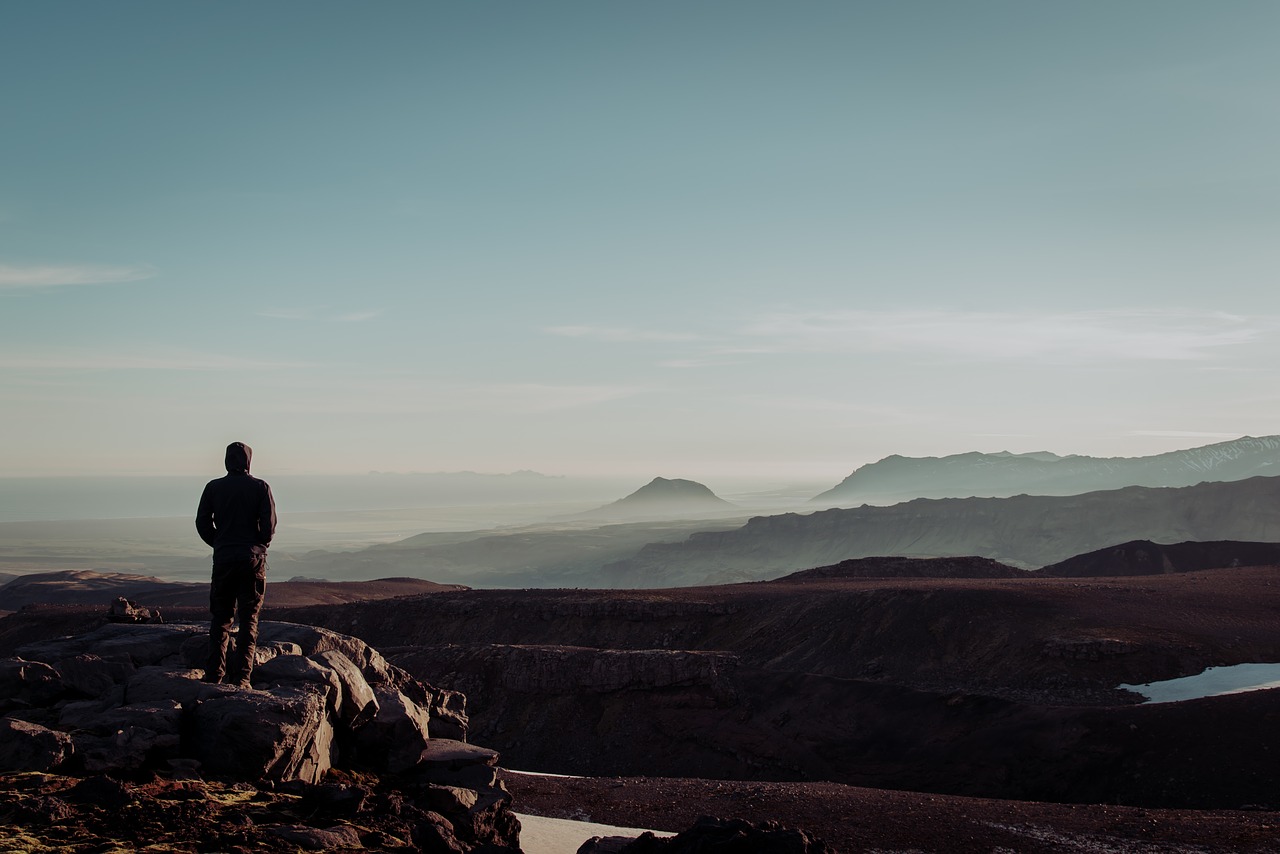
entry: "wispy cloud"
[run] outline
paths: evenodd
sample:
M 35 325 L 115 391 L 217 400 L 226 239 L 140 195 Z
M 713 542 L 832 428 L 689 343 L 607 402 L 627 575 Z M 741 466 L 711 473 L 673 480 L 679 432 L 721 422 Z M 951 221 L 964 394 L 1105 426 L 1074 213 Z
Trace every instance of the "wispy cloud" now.
M 70 350 L 50 353 L 0 353 L 0 369 L 47 371 L 73 370 L 80 371 L 125 370 L 158 371 L 202 371 L 288 369 L 308 367 L 308 363 L 262 360 L 216 354 L 185 351 L 107 352 Z
M 544 332 L 559 336 L 609 342 L 675 342 L 700 340 L 701 336 L 689 333 L 631 329 L 629 328 L 586 325 L 570 325 L 544 328 Z
M 276 411 L 310 413 L 413 414 L 417 413 L 478 412 L 509 416 L 554 412 L 585 408 L 646 393 L 651 389 L 628 385 L 587 385 L 540 383 L 448 383 L 425 378 L 331 378 L 291 384 L 289 393 L 271 401 L 266 407 Z
M 691 368 L 727 364 L 757 356 L 792 354 L 901 354 L 908 356 L 986 361 L 1019 359 L 1047 363 L 1080 363 L 1114 361 L 1207 361 L 1227 349 L 1261 341 L 1280 325 L 1276 318 L 1247 318 L 1229 314 L 1166 310 L 1121 310 L 1074 312 L 961 312 L 920 310 L 872 311 L 838 310 L 834 311 L 781 311 L 761 314 L 715 336 L 601 326 L 562 326 L 543 330 L 554 334 L 603 342 L 682 343 L 688 345 L 657 364 L 667 368 Z
M 1177 430 L 1131 430 L 1127 435 L 1145 437 L 1180 438 L 1201 438 L 1231 440 L 1241 438 L 1242 434 L 1238 432 L 1233 433 Z
M 324 306 L 312 308 L 278 309 L 271 309 L 258 312 L 258 316 L 275 319 L 294 321 L 320 322 L 327 323 L 357 323 L 371 320 L 381 315 L 382 310 L 364 310 L 343 312 L 330 309 Z
M 1121 310 L 1065 313 L 1008 312 L 858 311 L 778 313 L 759 318 L 741 329 L 742 346 L 732 346 L 728 352 L 784 353 L 900 352 L 977 359 L 1036 359 L 1065 362 L 1111 360 L 1194 360 L 1208 358 L 1221 348 L 1250 343 L 1262 337 L 1268 324 L 1231 315 L 1168 311 Z
M 40 288 L 63 286 L 109 284 L 143 280 L 156 276 L 156 269 L 145 265 L 123 266 L 99 265 L 69 265 L 32 265 L 26 266 L 0 265 L 0 290 Z

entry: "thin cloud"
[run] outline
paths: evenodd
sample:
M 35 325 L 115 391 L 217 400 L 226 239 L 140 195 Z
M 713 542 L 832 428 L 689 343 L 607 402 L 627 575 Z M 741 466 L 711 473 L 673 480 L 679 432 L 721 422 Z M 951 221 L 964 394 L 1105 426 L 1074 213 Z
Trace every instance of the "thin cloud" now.
M 326 307 L 317 308 L 276 309 L 257 312 L 258 316 L 274 319 L 294 321 L 333 323 L 357 323 L 371 320 L 381 315 L 382 310 L 364 310 L 341 313 L 330 310 Z
M 719 351 L 725 353 L 856 353 L 901 352 L 975 359 L 1035 359 L 1067 362 L 1121 360 L 1197 360 L 1211 358 L 1218 350 L 1261 340 L 1269 324 L 1229 315 L 1168 311 L 1108 311 L 1064 313 L 901 311 L 776 312 L 749 323 L 740 332 L 741 343 L 732 343 Z
M 0 265 L 0 290 L 29 289 L 64 286 L 110 284 L 137 281 L 154 277 L 157 270 L 147 265 L 124 266 L 96 265 L 40 265 L 26 266 Z
M 660 367 L 689 369 L 735 363 L 751 357 L 791 354 L 826 355 L 896 353 L 922 357 L 983 361 L 1019 359 L 1044 363 L 1090 363 L 1114 361 L 1209 361 L 1230 348 L 1261 342 L 1280 325 L 1274 318 L 1248 318 L 1232 314 L 1179 311 L 1123 310 L 1078 312 L 962 312 L 905 310 L 897 311 L 822 311 L 774 312 L 756 317 L 714 338 L 684 333 L 601 326 L 560 326 L 543 330 L 554 335 L 605 342 L 688 343 L 687 352 L 659 362 Z
M 267 361 L 226 355 L 183 351 L 158 352 L 149 350 L 145 353 L 109 353 L 80 351 L 40 354 L 0 354 L 0 368 L 14 370 L 59 371 L 64 370 L 87 371 L 118 370 L 165 371 L 211 371 L 234 370 L 289 369 L 308 367 L 308 363 Z
M 1128 432 L 1129 436 L 1175 438 L 1202 438 L 1232 440 L 1241 438 L 1243 434 L 1236 432 L 1216 432 L 1173 430 L 1133 430 Z
M 613 327 L 582 325 L 547 327 L 545 333 L 566 337 L 618 343 L 639 342 L 676 342 L 701 340 L 701 336 L 695 334 L 649 330 L 640 330 L 621 327 Z
M 644 387 L 617 385 L 564 385 L 545 383 L 443 383 L 430 380 L 388 378 L 330 379 L 291 384 L 290 393 L 265 404 L 270 410 L 303 413 L 359 412 L 365 414 L 412 414 L 458 412 L 478 412 L 509 416 L 534 414 L 586 408 L 599 404 L 633 397 L 650 391 Z

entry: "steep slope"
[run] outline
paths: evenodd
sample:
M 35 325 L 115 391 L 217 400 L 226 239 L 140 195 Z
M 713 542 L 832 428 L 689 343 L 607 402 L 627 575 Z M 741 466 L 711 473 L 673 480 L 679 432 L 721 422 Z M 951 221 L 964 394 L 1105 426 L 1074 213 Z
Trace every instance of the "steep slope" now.
M 1270 476 L 1280 473 L 1280 435 L 1257 438 L 1249 437 L 1186 450 L 1139 458 L 1097 458 L 1077 455 L 1061 456 L 1046 452 L 1021 454 L 973 452 L 942 457 L 911 458 L 895 455 L 859 468 L 837 486 L 815 497 L 812 502 L 828 505 L 882 504 L 919 498 L 1007 497 L 1020 494 L 1065 495 L 1133 486 L 1178 487 L 1209 481 L 1234 481 L 1256 476 Z
M 1186 542 L 1163 546 L 1143 539 L 1076 556 L 1041 569 L 1037 574 L 1043 576 L 1069 577 L 1132 576 L 1198 571 L 1208 569 L 1280 565 L 1280 543 L 1267 543 L 1228 541 L 1208 542 Z
M 1242 481 L 1175 488 L 1136 487 L 1071 496 L 1019 496 L 1011 498 L 921 499 L 887 507 L 871 506 L 754 518 L 735 531 L 695 533 L 683 542 L 647 545 L 636 556 L 604 566 L 599 578 L 600 587 L 662 587 L 765 579 L 810 567 L 828 565 L 852 558 L 876 556 L 942 557 L 976 555 L 1027 568 L 1050 564 L 1083 553 L 1138 539 L 1168 542 L 1230 540 L 1280 543 L 1280 477 L 1258 477 Z
M 684 518 L 699 516 L 722 516 L 733 513 L 738 509 L 735 505 L 716 496 L 708 487 L 695 481 L 655 477 L 651 482 L 623 498 L 610 504 L 581 514 L 578 518 L 591 519 L 630 520 L 634 521 L 651 519 Z

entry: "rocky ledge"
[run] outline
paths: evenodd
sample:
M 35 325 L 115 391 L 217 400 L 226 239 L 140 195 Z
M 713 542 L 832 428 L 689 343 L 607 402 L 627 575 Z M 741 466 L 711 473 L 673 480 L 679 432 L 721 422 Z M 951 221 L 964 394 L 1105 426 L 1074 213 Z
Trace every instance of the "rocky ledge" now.
M 216 824 L 217 803 L 240 784 L 244 801 L 272 791 L 262 801 L 277 804 L 281 797 L 308 800 L 307 821 L 276 809 L 273 824 L 236 830 L 256 844 L 271 840 L 285 847 L 391 849 L 413 846 L 421 850 L 493 852 L 518 851 L 519 824 L 510 809 L 510 796 L 496 777 L 497 753 L 466 743 L 465 697 L 416 680 L 359 639 L 304 625 L 268 622 L 260 626 L 258 656 L 251 689 L 204 683 L 199 668 L 208 650 L 206 624 L 111 624 L 82 635 L 29 644 L 0 665 L 0 811 L 57 829 L 44 837 L 52 846 L 69 825 L 81 830 L 134 804 L 156 802 L 145 786 L 160 787 L 162 799 L 201 801 L 200 814 Z M 379 817 L 395 816 L 392 826 L 373 831 L 345 818 L 380 800 L 394 801 L 395 809 L 378 808 Z M 334 784 L 333 779 L 361 780 L 360 785 Z M 207 850 L 227 850 L 229 838 Z M 192 841 L 180 850 L 206 850 Z M 208 834 L 186 837 L 212 844 Z

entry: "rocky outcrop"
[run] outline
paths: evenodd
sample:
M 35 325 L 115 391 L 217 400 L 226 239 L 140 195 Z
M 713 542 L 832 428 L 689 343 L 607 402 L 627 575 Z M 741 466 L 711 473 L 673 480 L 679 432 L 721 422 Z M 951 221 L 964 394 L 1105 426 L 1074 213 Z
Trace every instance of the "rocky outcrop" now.
M 193 667 L 207 653 L 207 625 L 111 623 L 86 634 L 29 644 L 19 649 L 19 657 L 0 661 L 0 684 L 8 717 L 0 718 L 0 772 L 36 770 L 66 774 L 129 774 L 138 770 L 282 785 L 303 785 L 315 796 L 332 768 L 401 777 L 403 790 L 418 808 L 412 835 L 430 841 L 424 850 L 515 852 L 520 828 L 510 810 L 510 797 L 494 775 L 498 754 L 466 743 L 465 698 L 456 692 L 439 690 L 415 679 L 359 639 L 311 626 L 266 622 L 261 624 L 252 689 L 201 682 L 202 671 Z M 350 827 L 281 826 L 266 835 L 303 847 L 359 847 L 360 839 Z M 440 732 L 456 738 L 432 737 L 438 714 Z

